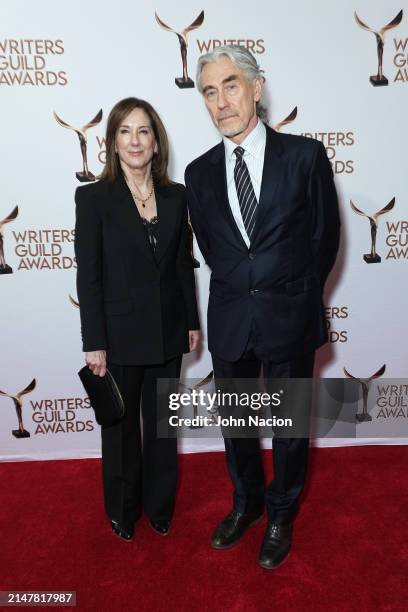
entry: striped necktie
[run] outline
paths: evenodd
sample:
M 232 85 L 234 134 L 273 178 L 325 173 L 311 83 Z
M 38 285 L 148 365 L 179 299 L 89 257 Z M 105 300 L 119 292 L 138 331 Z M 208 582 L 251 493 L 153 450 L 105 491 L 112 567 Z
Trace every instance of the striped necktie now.
M 250 240 L 254 229 L 258 204 L 247 166 L 243 158 L 245 150 L 239 146 L 234 149 L 234 153 L 236 156 L 236 162 L 234 170 L 234 179 L 242 217 L 245 229 Z

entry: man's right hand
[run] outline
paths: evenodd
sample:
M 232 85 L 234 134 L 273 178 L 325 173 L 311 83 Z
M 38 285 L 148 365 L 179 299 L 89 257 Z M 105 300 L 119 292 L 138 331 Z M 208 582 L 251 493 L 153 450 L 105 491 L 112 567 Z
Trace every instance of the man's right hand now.
M 97 351 L 91 351 L 85 353 L 85 360 L 88 367 L 92 370 L 93 374 L 98 375 L 102 377 L 106 374 L 106 350 L 99 350 Z

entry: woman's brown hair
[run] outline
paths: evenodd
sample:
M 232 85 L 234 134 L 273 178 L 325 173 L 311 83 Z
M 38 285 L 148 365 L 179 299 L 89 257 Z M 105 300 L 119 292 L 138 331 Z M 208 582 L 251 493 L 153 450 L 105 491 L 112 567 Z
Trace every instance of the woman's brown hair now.
M 107 123 L 105 145 L 106 143 L 106 162 L 105 167 L 99 178 L 103 180 L 114 181 L 122 172 L 118 155 L 115 151 L 115 141 L 117 132 L 120 126 L 130 112 L 137 108 L 144 110 L 148 116 L 152 127 L 157 144 L 158 152 L 152 159 L 152 175 L 157 184 L 165 186 L 171 183 L 168 174 L 169 145 L 166 130 L 158 114 L 155 110 L 147 101 L 133 97 L 129 97 L 121 100 L 113 107 L 109 115 Z

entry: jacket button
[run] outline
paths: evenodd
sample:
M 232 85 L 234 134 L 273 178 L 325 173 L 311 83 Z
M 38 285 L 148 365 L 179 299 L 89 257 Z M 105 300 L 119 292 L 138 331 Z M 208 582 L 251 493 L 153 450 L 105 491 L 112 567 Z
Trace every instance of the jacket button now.
M 259 291 L 258 289 L 250 289 L 250 295 L 252 296 L 256 295 Z
M 255 258 L 255 254 L 251 252 L 249 252 L 248 256 L 250 260 L 253 260 Z

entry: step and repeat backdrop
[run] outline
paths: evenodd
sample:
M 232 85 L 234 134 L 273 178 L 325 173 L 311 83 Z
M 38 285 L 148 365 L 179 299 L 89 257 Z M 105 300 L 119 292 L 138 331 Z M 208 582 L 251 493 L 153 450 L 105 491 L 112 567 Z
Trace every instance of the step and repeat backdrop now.
M 155 106 L 165 123 L 171 142 L 170 177 L 182 183 L 186 164 L 219 141 L 195 84 L 195 69 L 198 56 L 224 43 L 242 44 L 254 53 L 266 77 L 264 103 L 269 109 L 269 124 L 279 130 L 322 140 L 332 164 L 339 196 L 343 231 L 338 260 L 326 286 L 326 314 L 330 342 L 318 352 L 317 376 L 345 378 L 348 373 L 366 383 L 367 389 L 379 379 L 404 378 L 407 368 L 406 316 L 408 257 L 408 190 L 406 164 L 408 77 L 408 5 L 401 0 L 279 1 L 205 0 L 176 3 L 163 0 L 63 2 L 16 0 L 3 6 L 0 39 L 1 168 L 0 237 L 1 348 L 0 357 L 0 459 L 17 460 L 100 456 L 100 432 L 77 374 L 84 361 L 81 349 L 74 249 L 74 190 L 79 184 L 96 179 L 105 161 L 104 125 L 110 109 L 119 99 L 130 96 L 145 98 Z M 374 406 L 362 437 L 316 439 L 318 445 L 407 442 L 405 438 L 369 434 L 379 420 L 406 423 L 407 387 L 387 388 L 382 412 Z M 206 347 L 205 324 L 210 273 L 195 244 L 197 289 L 204 332 L 202 352 L 184 357 L 183 378 L 204 379 L 211 371 L 211 359 Z M 223 448 L 222 439 L 181 439 L 181 452 Z M 187 44 L 186 71 L 183 67 L 181 51 Z

